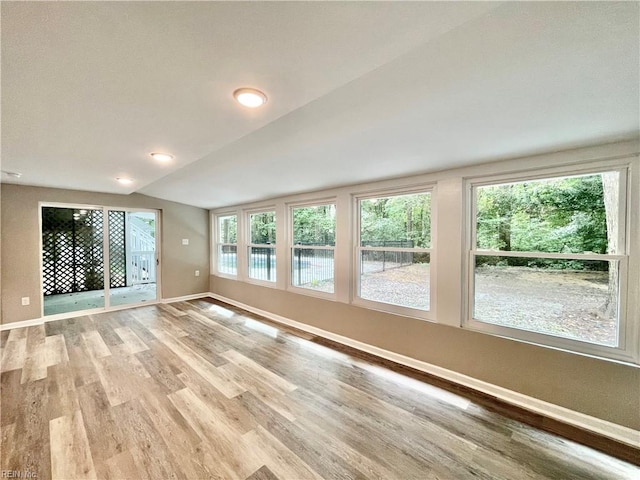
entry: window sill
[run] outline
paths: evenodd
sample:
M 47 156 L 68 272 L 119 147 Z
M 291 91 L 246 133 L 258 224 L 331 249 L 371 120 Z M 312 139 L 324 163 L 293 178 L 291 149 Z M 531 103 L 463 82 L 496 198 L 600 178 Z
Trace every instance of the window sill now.
M 326 300 L 333 301 L 337 301 L 337 296 L 336 292 L 330 293 L 331 292 L 326 292 L 290 285 L 285 289 L 289 292 L 296 294 L 304 295 L 319 298 Z
M 235 279 L 237 280 L 246 283 L 259 286 L 271 288 L 276 289 L 282 289 L 278 286 L 277 281 L 268 281 L 250 278 L 246 278 L 241 280 L 239 279 Z
M 437 323 L 434 318 L 435 314 L 434 310 L 424 310 L 380 302 L 363 299 L 359 297 L 355 297 L 352 301 L 351 304 L 358 307 L 381 312 L 426 321 L 433 323 Z
M 621 348 L 605 346 L 587 342 L 514 328 L 500 325 L 496 325 L 472 319 L 463 324 L 462 328 L 476 332 L 490 335 L 506 339 L 561 351 L 566 353 L 575 354 L 606 361 L 637 367 L 640 363 L 635 353 Z
M 233 280 L 238 280 L 238 276 L 237 275 L 227 274 L 219 272 L 215 272 L 211 274 L 213 275 L 212 276 Z

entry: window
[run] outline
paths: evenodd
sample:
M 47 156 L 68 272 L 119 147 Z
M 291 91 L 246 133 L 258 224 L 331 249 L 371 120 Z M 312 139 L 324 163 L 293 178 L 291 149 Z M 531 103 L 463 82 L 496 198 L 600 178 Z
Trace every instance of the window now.
M 249 214 L 249 224 L 250 242 L 248 246 L 248 270 L 249 278 L 272 282 L 276 282 L 276 252 L 275 248 L 276 240 L 276 220 L 275 211 L 269 211 L 267 212 L 253 213 Z
M 474 213 L 470 258 L 471 287 L 470 296 L 472 324 L 482 329 L 509 336 L 561 346 L 568 346 L 553 339 L 564 339 L 612 348 L 622 347 L 623 317 L 621 295 L 625 283 L 627 259 L 625 252 L 624 226 L 625 170 L 567 176 L 562 176 L 505 183 L 477 184 L 472 187 Z
M 358 296 L 364 300 L 425 311 L 430 310 L 431 201 L 431 193 L 421 192 L 360 199 L 358 203 L 359 211 L 359 227 L 357 287 Z
M 292 209 L 291 286 L 329 293 L 334 293 L 334 258 L 336 222 L 335 218 L 336 210 L 335 204 L 291 208 Z
M 217 216 L 217 271 L 222 274 L 237 275 L 237 215 Z

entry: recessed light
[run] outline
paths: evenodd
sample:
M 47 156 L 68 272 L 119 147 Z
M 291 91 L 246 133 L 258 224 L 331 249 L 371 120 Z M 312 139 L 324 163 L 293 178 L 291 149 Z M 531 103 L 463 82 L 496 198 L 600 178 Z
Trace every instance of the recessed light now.
M 2 174 L 6 175 L 6 176 L 15 178 L 19 178 L 23 175 L 19 172 L 9 171 L 2 170 Z
M 163 162 L 172 160 L 174 158 L 173 155 L 167 153 L 153 152 L 154 153 L 150 153 L 150 156 L 154 158 L 156 160 Z
M 120 183 L 124 185 L 127 185 L 133 183 L 133 180 L 129 178 L 121 177 L 117 177 L 116 180 Z
M 257 89 L 249 88 L 241 88 L 234 91 L 233 94 L 234 98 L 242 105 L 250 108 L 256 108 L 261 106 L 267 102 L 267 98 L 265 94 Z

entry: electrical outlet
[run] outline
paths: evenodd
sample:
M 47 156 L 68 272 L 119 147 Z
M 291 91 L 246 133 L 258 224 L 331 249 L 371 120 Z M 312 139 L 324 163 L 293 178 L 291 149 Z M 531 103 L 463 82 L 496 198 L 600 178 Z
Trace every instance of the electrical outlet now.
M 200 276 L 200 272 L 199 270 L 195 270 L 195 276 L 198 277 Z
M 22 306 L 26 306 L 30 305 L 30 297 L 23 297 L 22 296 L 21 301 Z
M 182 239 L 182 245 L 189 245 L 189 239 Z

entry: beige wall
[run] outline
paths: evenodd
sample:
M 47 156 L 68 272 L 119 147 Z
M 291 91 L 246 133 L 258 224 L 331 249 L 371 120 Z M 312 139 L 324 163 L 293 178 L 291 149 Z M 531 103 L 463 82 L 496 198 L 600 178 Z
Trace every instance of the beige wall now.
M 240 268 L 236 279 L 211 276 L 210 292 L 278 315 L 463 374 L 514 391 L 624 426 L 640 430 L 640 367 L 498 337 L 461 327 L 466 314 L 465 301 L 466 278 L 464 260 L 468 253 L 465 243 L 465 181 L 470 178 L 541 169 L 594 167 L 600 169 L 622 162 L 631 168 L 630 190 L 629 259 L 629 278 L 626 300 L 628 327 L 624 341 L 637 349 L 640 337 L 640 242 L 640 176 L 639 143 L 631 142 L 495 163 L 363 185 L 356 185 L 217 210 L 212 213 L 246 212 L 257 207 L 271 205 L 279 219 L 287 219 L 287 205 L 331 197 L 337 206 L 335 298 L 329 299 L 294 292 L 287 284 L 288 256 L 286 220 L 277 225 L 277 281 L 273 287 L 262 286 L 247 278 L 244 269 Z M 435 241 L 432 263 L 432 311 L 423 319 L 372 310 L 352 303 L 354 253 L 352 220 L 354 216 L 353 195 L 392 188 L 407 187 L 416 185 L 433 186 L 436 205 L 434 209 Z M 239 245 L 238 263 L 242 266 L 244 248 Z M 240 220 L 238 230 L 240 239 L 246 236 Z
M 161 266 L 162 298 L 169 298 L 199 293 L 208 292 L 209 254 L 209 213 L 203 209 L 158 199 L 138 194 L 120 195 L 2 184 L 0 189 L 1 209 L 1 313 L 1 322 L 6 323 L 39 318 L 41 314 L 39 228 L 39 202 L 51 202 L 151 209 L 161 210 Z M 31 297 L 31 306 L 21 306 L 21 297 Z M 190 240 L 189 246 L 183 246 L 181 241 L 184 237 Z M 195 277 L 194 270 L 200 270 L 201 276 Z

